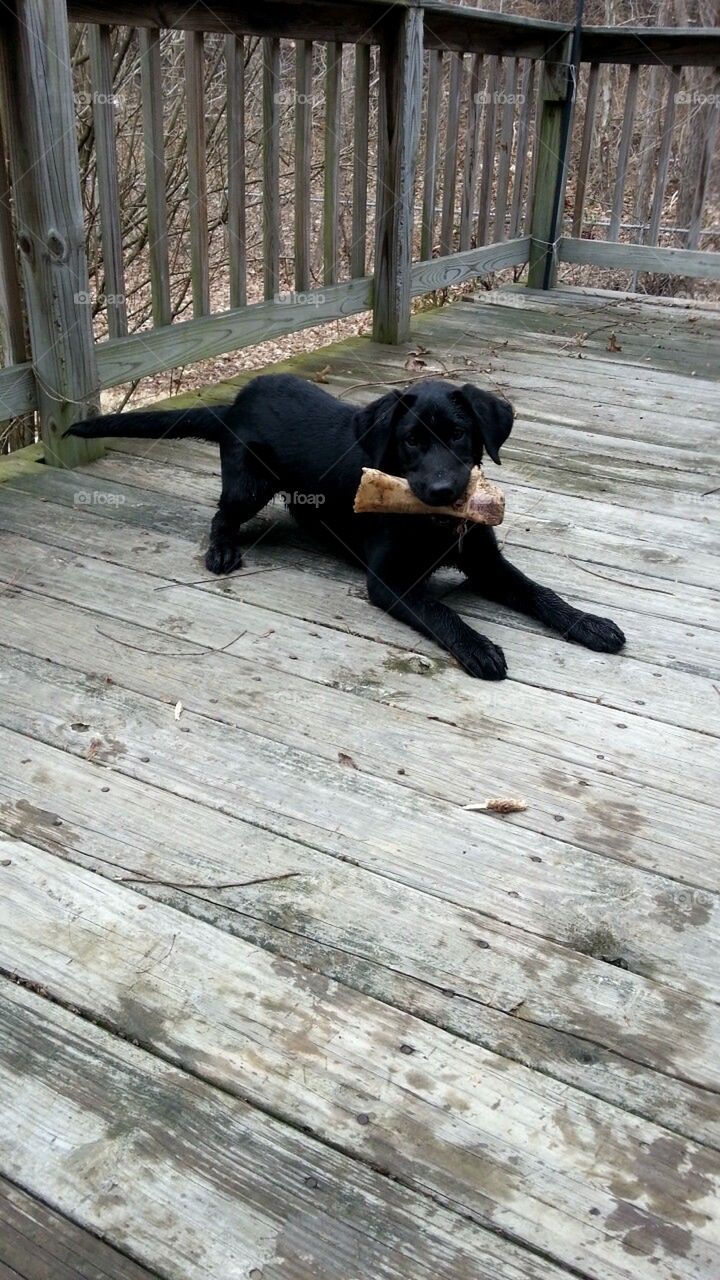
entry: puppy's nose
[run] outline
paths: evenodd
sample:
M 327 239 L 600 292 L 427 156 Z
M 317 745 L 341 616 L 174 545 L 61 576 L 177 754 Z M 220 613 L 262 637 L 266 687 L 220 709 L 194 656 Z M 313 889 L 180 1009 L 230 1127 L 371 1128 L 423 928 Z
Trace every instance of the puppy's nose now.
M 453 487 L 445 482 L 441 481 L 430 483 L 427 490 L 427 501 L 429 505 L 448 505 L 454 501 L 456 495 Z

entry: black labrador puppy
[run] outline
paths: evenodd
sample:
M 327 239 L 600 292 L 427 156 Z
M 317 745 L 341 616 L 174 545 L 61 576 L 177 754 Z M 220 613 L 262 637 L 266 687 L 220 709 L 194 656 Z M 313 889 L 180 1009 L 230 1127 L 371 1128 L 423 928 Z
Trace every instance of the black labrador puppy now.
M 566 638 L 601 652 L 617 652 L 625 642 L 623 633 L 611 620 L 580 612 L 549 588 L 536 584 L 506 560 L 491 528 L 442 517 L 353 514 L 353 502 L 364 465 L 407 478 L 413 493 L 427 505 L 444 506 L 463 495 L 473 466 L 486 454 L 499 465 L 499 451 L 512 429 L 513 411 L 509 403 L 470 384 L 457 387 L 440 380 L 422 381 L 409 390 L 390 392 L 362 409 L 338 400 L 314 384 L 289 374 L 253 378 L 228 407 L 169 411 L 140 411 L 94 418 L 74 425 L 68 432 L 81 437 L 200 438 L 220 444 L 222 492 L 212 523 L 206 565 L 212 573 L 227 574 L 241 565 L 241 527 L 281 492 L 294 516 L 365 566 L 370 601 L 447 649 L 471 676 L 502 680 L 508 670 L 502 650 L 427 591 L 428 577 L 440 566 L 458 567 L 478 594 L 531 615 Z

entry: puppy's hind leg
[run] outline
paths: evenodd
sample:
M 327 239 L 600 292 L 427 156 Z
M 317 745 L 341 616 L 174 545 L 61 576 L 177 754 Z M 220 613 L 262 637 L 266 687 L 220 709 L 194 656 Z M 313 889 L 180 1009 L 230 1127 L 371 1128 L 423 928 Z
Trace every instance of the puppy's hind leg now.
M 222 490 L 217 511 L 212 520 L 209 545 L 205 558 L 206 569 L 215 574 L 227 574 L 240 567 L 242 560 L 240 537 L 240 527 L 258 513 L 281 487 L 274 473 L 252 449 L 245 445 L 234 444 L 221 458 L 222 468 Z

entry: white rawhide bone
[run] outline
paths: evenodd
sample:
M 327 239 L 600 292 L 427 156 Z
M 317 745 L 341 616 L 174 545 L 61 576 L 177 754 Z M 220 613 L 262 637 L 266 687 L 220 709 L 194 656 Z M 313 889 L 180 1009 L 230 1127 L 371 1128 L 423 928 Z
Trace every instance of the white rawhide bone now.
M 424 503 L 413 494 L 407 480 L 370 468 L 364 468 L 361 481 L 355 498 L 354 509 L 355 513 L 392 513 L 414 515 L 443 515 L 487 525 L 498 525 L 503 521 L 505 503 L 504 494 L 500 487 L 486 479 L 480 467 L 474 467 L 465 493 L 453 504 L 445 506 L 431 506 Z

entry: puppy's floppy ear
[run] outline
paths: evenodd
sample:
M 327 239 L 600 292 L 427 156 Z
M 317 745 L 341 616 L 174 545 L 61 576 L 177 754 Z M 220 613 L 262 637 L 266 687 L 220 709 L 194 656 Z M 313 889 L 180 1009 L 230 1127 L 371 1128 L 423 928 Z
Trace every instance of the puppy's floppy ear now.
M 478 388 L 469 383 L 463 385 L 456 393 L 473 420 L 473 442 L 477 445 L 476 456 L 479 462 L 484 448 L 493 462 L 500 465 L 499 451 L 509 436 L 513 425 L 514 413 L 512 405 L 506 400 Z
M 392 472 L 397 466 L 397 450 L 395 432 L 396 422 L 403 410 L 408 407 L 405 391 L 394 390 L 359 411 L 356 418 L 356 438 L 372 466 L 382 470 Z

